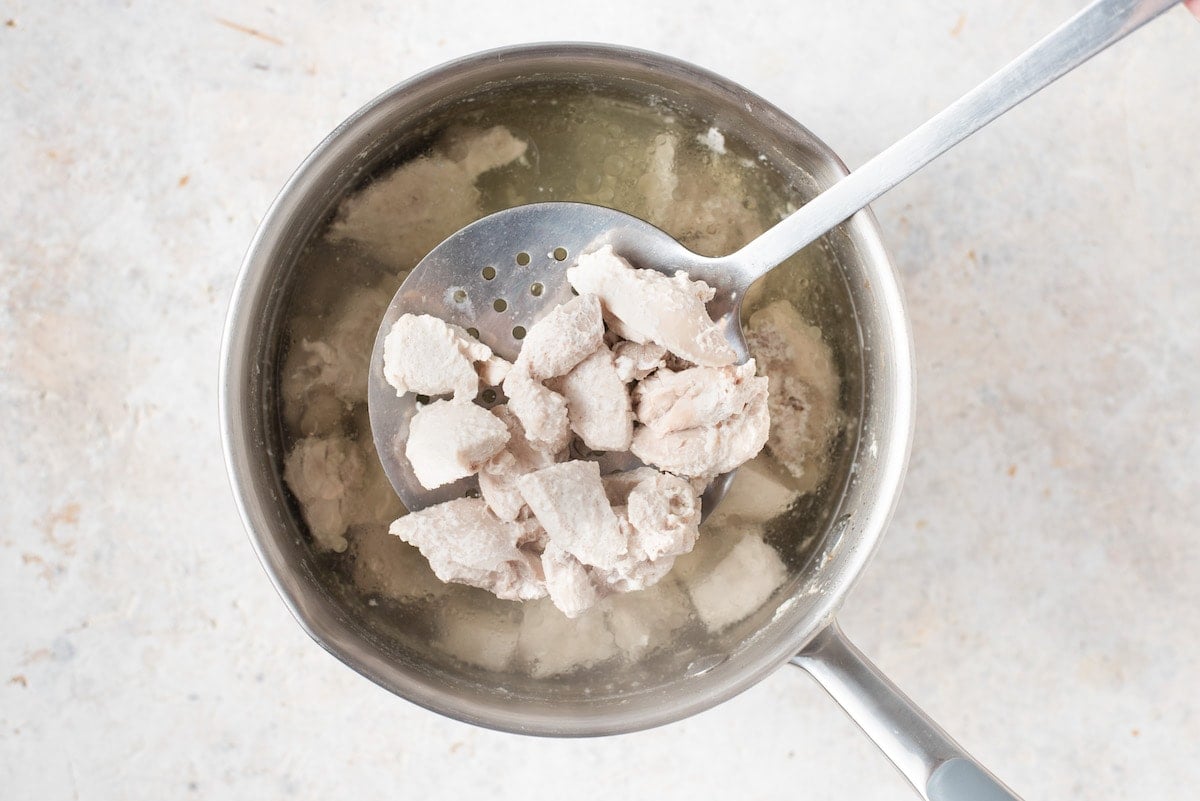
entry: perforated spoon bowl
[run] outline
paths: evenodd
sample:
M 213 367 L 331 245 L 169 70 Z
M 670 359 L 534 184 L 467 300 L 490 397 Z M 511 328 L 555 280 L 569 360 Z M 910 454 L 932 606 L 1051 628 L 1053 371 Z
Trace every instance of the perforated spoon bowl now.
M 382 376 L 383 342 L 393 323 L 405 313 L 430 314 L 466 328 L 505 359 L 515 359 L 523 333 L 553 307 L 572 297 L 565 270 L 583 252 L 608 244 L 635 266 L 673 273 L 679 269 L 717 289 L 708 308 L 743 361 L 747 354 L 738 315 L 747 288 L 770 270 L 992 120 L 1176 4 L 1179 0 L 1098 0 L 966 95 L 735 253 L 712 259 L 692 253 L 666 233 L 635 217 L 606 208 L 576 203 L 540 203 L 503 210 L 473 223 L 446 239 L 420 262 L 395 295 L 382 320 L 372 356 L 368 402 L 375 445 L 389 479 L 407 508 L 418 509 L 471 492 L 477 483 L 471 477 L 429 492 L 417 482 L 402 448 L 419 399 L 410 394 L 398 397 Z M 703 501 L 706 514 L 717 506 L 730 482 L 728 475 L 711 486 Z M 501 400 L 496 387 L 482 391 L 480 401 L 489 406 Z

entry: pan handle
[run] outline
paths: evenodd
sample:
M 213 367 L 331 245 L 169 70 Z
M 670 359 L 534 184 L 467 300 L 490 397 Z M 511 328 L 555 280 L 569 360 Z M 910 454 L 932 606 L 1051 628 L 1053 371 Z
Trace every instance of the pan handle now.
M 1021 801 L 1018 796 L 984 768 L 909 699 L 845 636 L 836 622 L 832 622 L 792 659 L 791 663 L 806 670 L 847 713 L 927 801 Z

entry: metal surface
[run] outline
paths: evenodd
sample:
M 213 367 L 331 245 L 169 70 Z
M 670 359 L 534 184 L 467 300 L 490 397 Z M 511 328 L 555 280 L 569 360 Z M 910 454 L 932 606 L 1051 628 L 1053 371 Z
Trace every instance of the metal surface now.
M 793 659 L 792 663 L 808 671 L 886 755 L 920 794 L 931 801 L 1019 801 L 1018 797 L 977 762 L 876 667 L 846 637 L 834 622 L 820 633 Z
M 495 91 L 496 87 L 558 82 L 686 107 L 741 137 L 788 180 L 818 189 L 832 185 L 848 172 L 833 152 L 808 130 L 759 97 L 703 69 L 652 53 L 595 45 L 539 45 L 483 53 L 440 67 L 389 90 L 340 126 L 301 165 L 270 208 L 247 253 L 233 293 L 222 346 L 220 414 L 226 460 L 235 497 L 254 546 L 271 581 L 300 624 L 321 645 L 362 675 L 415 703 L 466 722 L 509 731 L 554 736 L 602 735 L 645 729 L 701 712 L 748 688 L 784 664 L 830 621 L 873 553 L 891 515 L 903 477 L 912 430 L 912 370 L 910 337 L 899 288 L 874 219 L 867 210 L 855 215 L 824 240 L 843 273 L 853 312 L 861 362 L 861 402 L 851 443 L 861 443 L 840 501 L 808 565 L 756 619 L 756 628 L 704 670 L 658 676 L 634 692 L 572 691 L 560 676 L 518 691 L 459 668 L 439 665 L 432 654 L 385 647 L 369 626 L 322 583 L 324 569 L 311 552 L 281 482 L 281 447 L 274 371 L 281 338 L 281 320 L 297 254 L 337 201 L 438 109 Z

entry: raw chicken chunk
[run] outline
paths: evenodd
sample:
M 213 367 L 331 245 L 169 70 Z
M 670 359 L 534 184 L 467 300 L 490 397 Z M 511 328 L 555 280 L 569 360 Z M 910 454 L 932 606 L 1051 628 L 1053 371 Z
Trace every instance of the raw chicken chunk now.
M 479 375 L 473 363 L 481 361 L 488 380 L 506 374 L 507 362 L 494 355 L 489 347 L 471 337 L 465 330 L 433 316 L 405 314 L 398 319 L 385 338 L 383 373 L 388 383 L 396 389 L 398 397 L 409 392 L 433 396 L 452 393 L 455 400 L 473 400 L 479 391 Z
M 755 376 L 756 362 L 751 358 L 745 364 L 718 368 L 697 367 L 678 372 L 662 369 L 638 384 L 634 392 L 638 420 L 657 435 L 689 429 L 713 426 L 735 415 L 743 414 L 752 401 L 767 391 L 768 378 Z
M 541 557 L 547 590 L 554 605 L 569 618 L 576 618 L 595 605 L 599 598 L 599 594 L 585 566 L 573 556 L 551 541 L 546 547 Z
M 535 524 L 503 522 L 490 512 L 483 500 L 476 498 L 462 498 L 435 505 L 399 518 L 390 527 L 390 533 L 419 548 L 430 564 L 434 572 L 442 581 L 466 584 L 486 589 L 503 600 L 530 600 L 544 597 L 546 593 L 539 558 L 519 546 L 536 535 Z
M 510 439 L 509 430 L 505 423 L 485 409 L 472 403 L 440 400 L 420 407 L 410 422 L 408 438 L 405 447 L 405 454 L 418 481 L 427 489 L 434 489 L 478 472 L 481 466 L 501 451 Z
M 598 348 L 558 381 L 558 389 L 566 401 L 570 426 L 589 448 L 601 451 L 625 451 L 629 449 L 633 431 L 630 395 L 614 364 L 611 352 L 602 342 Z
M 523 340 L 517 363 L 519 367 L 524 367 L 530 376 L 539 381 L 563 375 L 602 345 L 604 330 L 599 299 L 594 295 L 583 294 L 557 307 L 531 327 Z
M 548 452 L 557 453 L 567 446 L 571 438 L 569 415 L 565 399 L 530 376 L 524 365 L 518 364 L 510 371 L 503 384 L 504 391 L 508 398 L 508 407 L 521 423 L 528 439 L 536 448 Z
M 737 355 L 725 340 L 721 330 L 708 315 L 705 305 L 714 296 L 714 290 L 703 282 L 689 280 L 683 271 L 670 277 L 650 269 L 636 270 L 625 260 L 614 253 L 610 245 L 580 257 L 577 264 L 567 271 L 568 281 L 582 296 L 589 292 L 598 296 L 611 326 L 614 321 L 620 324 L 618 331 L 624 338 L 639 342 L 655 342 L 680 357 L 699 365 L 718 366 L 733 364 Z
M 817 327 L 807 324 L 786 300 L 777 300 L 753 314 L 746 329 L 748 346 L 761 365 L 770 382 L 769 406 L 771 419 L 771 432 L 767 444 L 768 451 L 800 481 L 802 493 L 813 490 L 824 480 L 830 468 L 831 444 L 842 424 L 838 408 L 840 381 L 835 365 L 832 351 Z
M 748 616 L 760 607 L 787 578 L 787 570 L 777 552 L 756 534 L 748 534 L 740 540 L 720 563 L 690 586 L 691 599 L 700 618 L 711 631 L 717 631 Z
M 516 482 L 521 475 L 552 465 L 557 461 L 555 455 L 535 448 L 527 439 L 522 425 L 506 404 L 492 408 L 491 412 L 506 425 L 510 435 L 506 448 L 483 465 L 479 472 L 479 485 L 481 494 L 491 510 L 502 520 L 515 521 L 527 507 Z
M 612 568 L 626 551 L 627 546 L 616 517 L 605 495 L 598 466 L 593 462 L 569 461 L 527 474 L 518 479 L 517 484 L 528 505 L 549 536 L 550 541 L 585 564 L 605 569 Z
M 371 256 L 396 270 L 409 270 L 446 237 L 481 216 L 480 193 L 474 182 L 483 173 L 516 161 L 524 155 L 527 145 L 501 126 L 485 130 L 463 129 L 449 133 L 434 153 L 412 160 L 342 201 L 327 236 L 330 241 L 352 240 L 362 245 Z

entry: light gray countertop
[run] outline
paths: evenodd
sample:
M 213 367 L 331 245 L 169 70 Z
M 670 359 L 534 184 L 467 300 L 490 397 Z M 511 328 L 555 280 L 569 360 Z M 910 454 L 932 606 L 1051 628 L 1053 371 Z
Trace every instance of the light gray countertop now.
M 226 484 L 216 413 L 217 353 L 224 313 L 240 257 L 270 200 L 300 159 L 337 123 L 388 85 L 454 56 L 513 42 L 561 39 L 609 41 L 663 51 L 723 73 L 776 103 L 825 138 L 853 166 L 864 161 L 1071 14 L 1083 0 L 871 3 L 548 3 L 307 3 L 0 2 L 0 487 L 0 795 L 6 798 L 719 798 L 913 798 L 900 777 L 810 680 L 788 668 L 716 710 L 659 730 L 605 740 L 547 741 L 497 734 L 445 720 L 391 696 L 323 653 L 291 619 L 254 558 Z M 918 361 L 918 423 L 907 484 L 889 535 L 840 617 L 846 629 L 895 680 L 984 762 L 1027 798 L 1182 798 L 1200 784 L 1200 279 L 1200 69 L 1200 27 L 1178 8 L 959 147 L 874 205 L 908 294 Z

